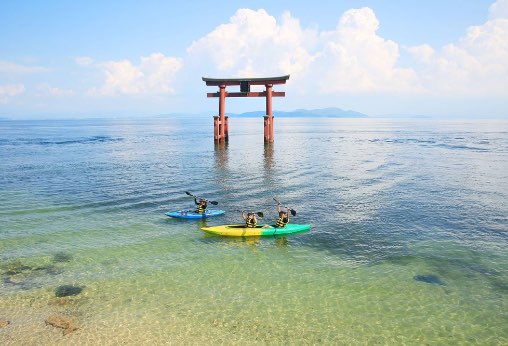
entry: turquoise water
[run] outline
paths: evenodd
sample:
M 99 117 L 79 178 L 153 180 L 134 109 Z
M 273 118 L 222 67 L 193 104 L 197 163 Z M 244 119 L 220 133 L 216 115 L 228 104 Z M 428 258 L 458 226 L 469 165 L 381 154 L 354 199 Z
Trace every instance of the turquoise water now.
M 275 119 L 276 143 L 264 146 L 261 119 L 230 119 L 230 140 L 227 146 L 214 146 L 212 119 L 174 119 L 18 121 L 0 121 L 0 320 L 11 322 L 0 330 L 0 344 L 93 344 L 470 344 L 499 345 L 508 343 L 508 121 L 464 121 L 361 119 Z M 275 195 L 298 212 L 293 223 L 311 223 L 311 232 L 282 237 L 252 238 L 223 238 L 203 233 L 199 227 L 241 222 L 241 209 L 265 212 L 265 222 L 276 220 Z M 226 215 L 204 221 L 169 219 L 163 212 L 194 207 L 185 190 L 218 201 Z M 45 319 L 56 314 L 72 321 L 79 329 L 64 336 L 61 329 L 44 324 Z M 54 294 L 61 284 L 83 288 L 79 294 L 61 299 Z

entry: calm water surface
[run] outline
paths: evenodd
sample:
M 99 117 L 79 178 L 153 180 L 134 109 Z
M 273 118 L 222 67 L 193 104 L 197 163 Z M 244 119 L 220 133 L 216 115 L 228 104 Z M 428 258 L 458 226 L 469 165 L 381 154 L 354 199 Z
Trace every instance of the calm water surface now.
M 275 119 L 276 142 L 268 147 L 263 144 L 261 118 L 230 119 L 230 143 L 226 146 L 214 146 L 212 119 L 164 119 L 44 121 L 0 121 L 0 320 L 11 324 L 0 328 L 0 345 L 111 344 L 457 344 L 507 345 L 508 341 L 508 121 L 461 121 L 356 119 Z M 266 222 L 276 220 L 275 195 L 298 212 L 292 223 L 311 223 L 311 232 L 284 237 L 252 238 L 223 238 L 201 232 L 201 226 L 241 222 L 241 209 L 264 211 Z M 199 222 L 166 218 L 163 212 L 194 207 L 184 190 L 218 201 L 226 215 Z M 63 337 L 61 329 L 46 325 L 44 321 L 54 315 L 70 319 L 79 329 Z M 62 299 L 54 295 L 61 285 L 79 286 L 82 293 Z

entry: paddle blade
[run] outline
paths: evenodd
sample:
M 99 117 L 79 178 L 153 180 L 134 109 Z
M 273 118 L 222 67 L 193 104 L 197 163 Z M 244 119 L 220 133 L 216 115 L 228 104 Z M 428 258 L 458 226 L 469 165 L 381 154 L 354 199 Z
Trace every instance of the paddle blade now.
M 263 212 L 257 212 L 257 214 L 258 216 L 263 218 L 264 216 Z
M 296 214 L 297 214 L 295 210 L 291 209 L 290 208 L 290 212 L 292 216 L 296 216 Z
M 186 194 L 190 196 L 193 196 L 190 192 L 186 191 L 185 192 Z
M 218 202 L 216 201 L 211 201 L 209 202 L 213 205 L 218 205 Z

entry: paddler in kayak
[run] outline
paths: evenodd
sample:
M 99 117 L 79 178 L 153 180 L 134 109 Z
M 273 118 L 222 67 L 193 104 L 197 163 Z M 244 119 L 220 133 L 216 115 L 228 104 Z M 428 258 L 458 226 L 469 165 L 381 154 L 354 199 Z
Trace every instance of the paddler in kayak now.
M 251 228 L 255 228 L 257 225 L 257 220 L 254 212 L 250 212 L 246 213 L 244 209 L 242 212 L 242 217 L 245 221 L 246 223 L 246 227 Z
M 204 214 L 206 211 L 207 205 L 207 201 L 203 199 L 199 199 L 199 202 L 196 196 L 195 198 L 195 203 L 197 206 L 195 212 L 199 214 Z
M 280 205 L 278 205 L 278 214 L 279 216 L 275 224 L 276 229 L 277 228 L 281 228 L 285 226 L 289 223 L 289 208 L 285 211 L 282 209 Z

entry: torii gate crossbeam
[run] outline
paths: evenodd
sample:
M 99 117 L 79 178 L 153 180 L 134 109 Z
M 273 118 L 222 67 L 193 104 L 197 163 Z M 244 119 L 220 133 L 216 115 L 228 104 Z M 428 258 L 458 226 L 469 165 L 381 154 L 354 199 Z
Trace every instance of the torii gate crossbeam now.
M 264 117 L 264 139 L 265 143 L 270 143 L 274 141 L 274 133 L 272 105 L 272 97 L 284 97 L 286 92 L 277 92 L 272 90 L 274 84 L 285 84 L 289 78 L 289 74 L 284 76 L 260 78 L 228 78 L 226 79 L 201 77 L 207 86 L 218 86 L 220 91 L 213 93 L 207 93 L 207 97 L 219 97 L 219 115 L 214 117 L 214 138 L 215 142 L 221 142 L 228 141 L 228 117 L 225 116 L 225 97 L 266 97 L 266 114 Z M 265 85 L 265 91 L 261 92 L 250 92 L 250 85 Z M 240 85 L 240 92 L 226 92 L 226 86 L 236 86 Z

